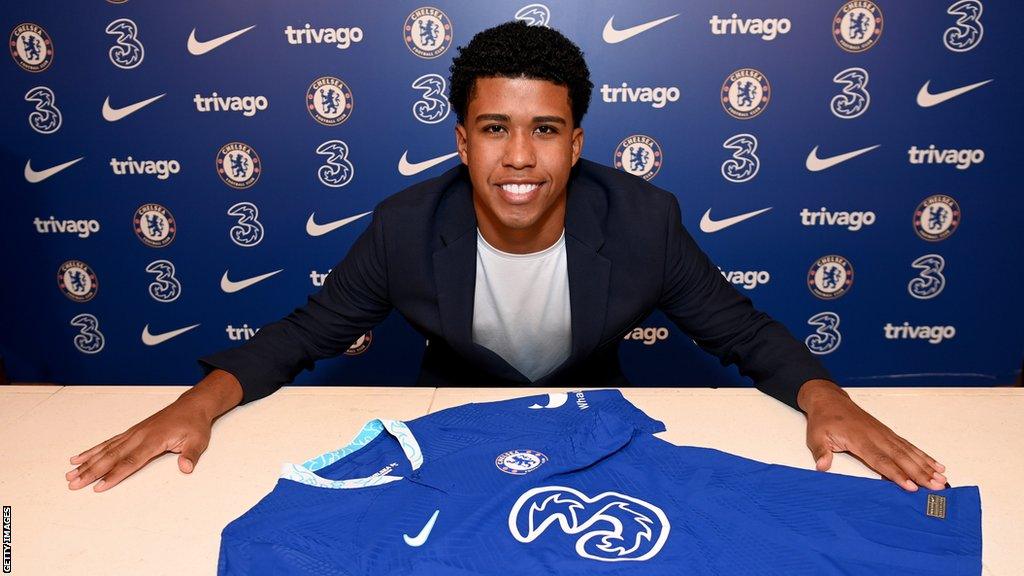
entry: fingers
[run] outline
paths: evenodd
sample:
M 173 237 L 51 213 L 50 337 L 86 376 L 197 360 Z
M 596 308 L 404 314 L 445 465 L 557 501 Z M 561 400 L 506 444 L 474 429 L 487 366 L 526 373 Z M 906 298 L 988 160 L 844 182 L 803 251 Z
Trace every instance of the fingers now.
M 146 458 L 137 450 L 142 443 L 138 436 L 132 436 L 121 442 L 109 444 L 102 452 L 96 454 L 87 462 L 80 467 L 70 480 L 69 489 L 76 490 L 86 486 L 96 480 L 102 478 L 116 466 L 125 466 L 134 467 L 132 471 L 136 470 L 158 453 L 157 449 L 150 447 L 144 450 L 149 454 Z M 98 491 L 104 486 L 100 485 L 94 488 Z
M 100 443 L 84 452 L 70 458 L 70 463 L 77 464 L 87 460 L 97 453 L 104 449 L 107 445 L 124 437 L 128 433 L 126 431 Z
M 184 473 L 189 474 L 193 472 L 198 461 L 201 455 L 206 449 L 206 445 L 199 442 L 193 442 L 182 447 L 178 462 L 179 469 Z
M 944 482 L 945 478 L 943 474 L 945 471 L 945 466 L 940 463 L 920 449 L 902 437 L 899 437 L 902 441 L 906 443 L 913 452 L 919 456 L 937 472 L 943 477 Z
M 910 449 L 910 444 L 894 439 L 890 441 L 889 452 L 890 457 L 915 484 L 914 489 L 919 485 L 935 490 L 943 489 L 945 481 L 945 477 L 941 481 L 935 476 L 936 472 L 920 456 Z
M 151 460 L 163 452 L 160 450 L 147 450 L 141 446 L 125 455 L 118 461 L 113 466 L 97 483 L 94 487 L 94 491 L 101 492 L 108 490 L 143 467 Z

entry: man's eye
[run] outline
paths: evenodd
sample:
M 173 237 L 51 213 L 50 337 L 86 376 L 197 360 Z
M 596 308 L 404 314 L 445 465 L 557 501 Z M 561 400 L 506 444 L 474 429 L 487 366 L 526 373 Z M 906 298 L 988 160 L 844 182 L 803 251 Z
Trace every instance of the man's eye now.
M 554 126 L 546 125 L 542 125 L 537 127 L 537 131 L 538 131 L 542 134 L 555 134 L 559 131 Z
M 504 131 L 504 127 L 499 125 L 489 125 L 484 128 L 484 132 L 489 133 L 499 133 Z

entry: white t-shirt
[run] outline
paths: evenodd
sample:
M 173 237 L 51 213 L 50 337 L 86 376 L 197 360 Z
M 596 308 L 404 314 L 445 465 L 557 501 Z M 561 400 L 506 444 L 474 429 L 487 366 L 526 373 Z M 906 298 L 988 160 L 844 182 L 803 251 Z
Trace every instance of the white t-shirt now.
M 529 379 L 535 381 L 546 375 L 568 358 L 571 350 L 571 316 L 564 228 L 558 241 L 544 250 L 528 254 L 511 254 L 496 249 L 486 241 L 478 229 L 475 293 L 472 328 L 473 342 L 492 350 Z

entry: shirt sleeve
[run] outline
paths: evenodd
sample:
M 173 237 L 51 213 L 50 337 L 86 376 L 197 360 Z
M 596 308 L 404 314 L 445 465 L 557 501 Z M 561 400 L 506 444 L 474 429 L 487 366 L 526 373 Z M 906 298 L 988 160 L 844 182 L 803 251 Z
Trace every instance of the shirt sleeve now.
M 282 319 L 262 327 L 255 336 L 242 345 L 199 358 L 199 362 L 205 374 L 219 368 L 233 374 L 239 381 L 243 390 L 242 404 L 265 397 L 291 381 L 304 369 L 312 369 L 315 361 L 340 354 L 362 335 L 386 318 L 392 309 L 388 291 L 388 277 L 382 212 L 378 206 L 369 225 L 356 241 L 346 256 L 326 278 L 322 289 L 308 297 L 307 303 Z
M 658 307 L 681 329 L 693 338 L 702 349 L 718 357 L 723 365 L 736 364 L 742 375 L 752 378 L 759 390 L 799 410 L 796 400 L 801 384 L 812 379 L 832 379 L 827 370 L 782 324 L 755 308 L 750 299 L 734 288 L 723 276 L 682 225 L 678 200 L 671 194 L 668 216 L 667 248 L 662 291 Z

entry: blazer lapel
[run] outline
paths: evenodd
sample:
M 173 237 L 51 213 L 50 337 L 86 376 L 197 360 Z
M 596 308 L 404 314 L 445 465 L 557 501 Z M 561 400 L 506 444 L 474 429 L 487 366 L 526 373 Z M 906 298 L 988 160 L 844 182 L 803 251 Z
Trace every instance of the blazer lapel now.
M 603 195 L 595 194 L 594 183 L 575 177 L 571 181 L 568 192 L 566 220 L 566 243 L 570 298 L 572 335 L 572 348 L 569 358 L 563 366 L 571 366 L 590 355 L 599 342 L 605 321 L 611 270 L 611 261 L 598 252 L 605 242 L 598 215 L 608 209 L 603 203 Z
M 491 350 L 472 342 L 472 324 L 475 293 L 477 243 L 476 220 L 470 184 L 467 176 L 455 181 L 450 187 L 438 216 L 441 246 L 433 255 L 435 281 L 442 330 L 448 345 L 465 358 L 487 367 L 490 372 L 505 379 L 527 383 L 526 377 Z

